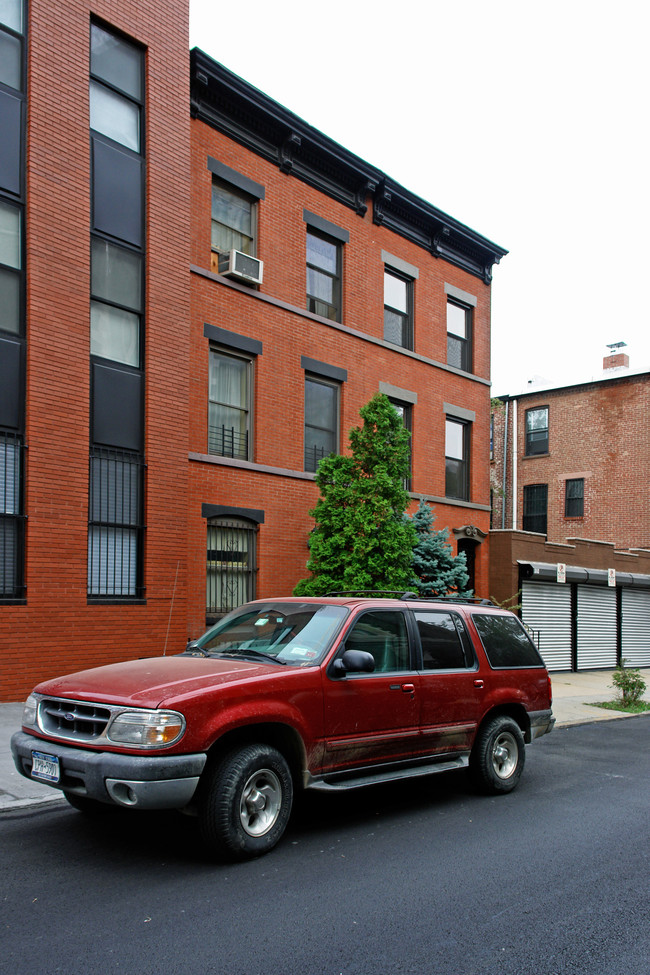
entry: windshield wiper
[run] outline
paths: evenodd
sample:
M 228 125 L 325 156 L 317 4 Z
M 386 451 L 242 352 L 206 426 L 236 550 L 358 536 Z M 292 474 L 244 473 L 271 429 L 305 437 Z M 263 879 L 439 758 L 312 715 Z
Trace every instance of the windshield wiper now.
M 198 641 L 192 639 L 187 645 L 184 653 L 189 653 L 193 655 L 198 651 L 200 653 L 205 657 L 209 657 L 210 655 L 206 650 L 199 645 Z
M 239 648 L 232 650 L 222 650 L 217 652 L 224 655 L 235 656 L 240 656 L 244 657 L 249 656 L 259 657 L 271 661 L 271 662 L 286 665 L 287 661 L 282 660 L 277 657 L 259 650 L 247 648 Z

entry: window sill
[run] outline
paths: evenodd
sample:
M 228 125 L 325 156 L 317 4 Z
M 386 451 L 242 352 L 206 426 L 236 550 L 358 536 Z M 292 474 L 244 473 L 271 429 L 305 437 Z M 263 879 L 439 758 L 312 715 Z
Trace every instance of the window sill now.
M 146 598 L 130 597 L 117 597 L 87 596 L 87 605 L 104 606 L 108 605 L 115 606 L 146 606 L 147 602 Z

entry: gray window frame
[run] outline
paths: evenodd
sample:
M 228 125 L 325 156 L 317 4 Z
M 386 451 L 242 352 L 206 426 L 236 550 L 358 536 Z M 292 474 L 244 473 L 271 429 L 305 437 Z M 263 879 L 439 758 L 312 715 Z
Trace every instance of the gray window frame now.
M 470 456 L 471 434 L 471 422 L 457 416 L 446 414 L 445 419 L 445 497 L 454 500 L 469 501 L 470 489 Z M 455 458 L 447 455 L 446 441 L 447 426 L 450 422 L 462 427 L 462 458 Z M 461 488 L 459 493 L 453 493 L 450 489 L 452 482 L 452 473 L 451 468 L 452 464 L 459 467 L 459 476 Z
M 529 408 L 525 412 L 525 456 L 541 456 L 549 453 L 549 409 L 548 405 L 541 405 Z M 546 411 L 546 427 L 533 428 L 528 421 L 534 413 L 542 412 Z M 541 436 L 542 432 L 545 436 Z
M 578 478 L 567 478 L 565 482 L 565 518 L 584 518 L 584 508 L 585 480 L 583 476 Z M 579 492 L 576 490 L 579 485 L 580 489 Z
M 470 373 L 473 371 L 473 308 L 461 301 L 448 295 L 446 304 L 447 320 L 447 364 L 462 371 Z M 448 315 L 450 305 L 463 311 L 465 316 L 465 330 L 466 334 L 464 338 L 449 330 Z M 460 348 L 460 365 L 452 361 L 451 346 L 454 341 Z
M 341 425 L 340 414 L 341 383 L 337 381 L 318 374 L 307 372 L 304 378 L 304 410 L 303 455 L 304 471 L 313 473 L 317 470 L 318 464 L 325 457 L 339 452 L 340 444 L 340 429 Z M 307 383 L 318 384 L 330 388 L 335 391 L 335 410 L 336 426 L 335 430 L 325 427 L 316 428 L 313 424 L 307 424 Z M 307 452 L 308 448 L 307 437 L 307 430 L 312 428 L 325 430 L 334 435 L 335 447 L 329 454 L 324 454 L 316 460 L 315 447 L 314 448 L 314 467 L 308 461 Z
M 384 287 L 384 340 L 405 349 L 412 351 L 414 347 L 414 279 L 390 266 L 385 264 L 383 277 Z M 398 309 L 385 302 L 385 284 L 387 276 L 394 278 L 406 285 L 406 312 Z M 402 341 L 397 343 L 386 337 L 386 315 L 387 311 L 399 317 L 402 323 Z
M 522 521 L 522 530 L 546 535 L 548 527 L 548 483 L 536 483 L 523 486 Z M 544 509 L 543 514 L 541 500 L 544 499 Z
M 235 459 L 249 461 L 253 459 L 253 433 L 252 426 L 253 410 L 254 368 L 255 356 L 216 345 L 211 344 L 209 349 L 208 376 L 208 454 L 214 456 L 229 457 Z M 222 450 L 216 450 L 211 447 L 210 408 L 211 404 L 222 405 L 230 405 L 211 399 L 210 392 L 212 384 L 211 377 L 213 355 L 240 361 L 246 364 L 246 404 L 242 411 L 245 415 L 245 442 L 243 450 L 240 446 L 236 453 L 235 448 L 235 436 L 233 431 L 231 442 L 231 449 L 228 453 L 226 449 L 228 441 L 224 431 L 222 438 Z

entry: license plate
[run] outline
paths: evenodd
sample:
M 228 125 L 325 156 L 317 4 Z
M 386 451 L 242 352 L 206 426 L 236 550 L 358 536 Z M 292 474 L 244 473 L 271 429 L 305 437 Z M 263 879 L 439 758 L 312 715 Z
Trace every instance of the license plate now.
M 60 782 L 60 765 L 58 756 L 32 751 L 32 757 L 33 761 L 31 774 L 32 778 L 52 783 Z

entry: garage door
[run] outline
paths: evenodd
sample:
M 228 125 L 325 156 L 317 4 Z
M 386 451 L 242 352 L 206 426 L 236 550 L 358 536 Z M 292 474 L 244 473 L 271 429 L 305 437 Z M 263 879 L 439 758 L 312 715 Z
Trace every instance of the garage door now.
M 571 643 L 571 588 L 567 585 L 542 582 L 533 582 L 523 581 L 522 586 L 522 621 L 534 631 L 539 650 L 548 669 L 552 671 L 566 671 L 572 669 Z
M 641 667 L 650 666 L 650 590 L 633 590 L 622 588 L 622 655 L 627 666 Z
M 616 590 L 612 588 L 578 585 L 577 590 L 577 669 L 615 668 L 617 662 L 617 619 Z

